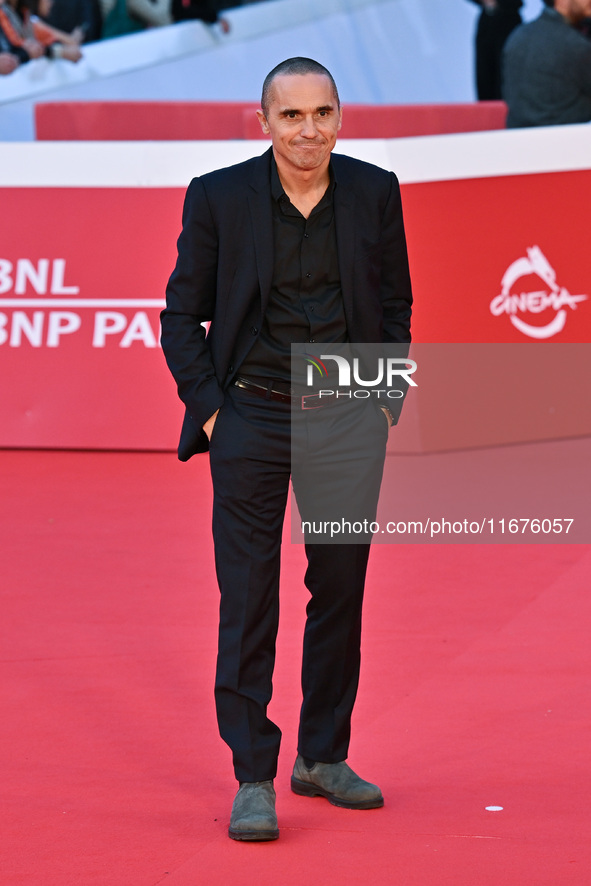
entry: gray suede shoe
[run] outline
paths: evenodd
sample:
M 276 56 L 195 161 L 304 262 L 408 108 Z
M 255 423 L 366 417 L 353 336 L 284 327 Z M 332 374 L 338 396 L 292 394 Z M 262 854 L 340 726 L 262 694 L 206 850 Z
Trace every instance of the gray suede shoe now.
M 382 807 L 384 803 L 383 797 L 379 787 L 361 779 L 344 761 L 335 764 L 315 763 L 311 769 L 307 769 L 302 756 L 298 754 L 294 767 L 291 783 L 292 791 L 299 795 L 312 797 L 317 796 L 324 796 L 332 805 L 353 809 L 369 809 Z
M 231 839 L 243 841 L 266 841 L 278 839 L 279 835 L 275 806 L 276 796 L 272 780 L 267 781 L 241 784 L 234 800 L 232 809 L 229 833 Z

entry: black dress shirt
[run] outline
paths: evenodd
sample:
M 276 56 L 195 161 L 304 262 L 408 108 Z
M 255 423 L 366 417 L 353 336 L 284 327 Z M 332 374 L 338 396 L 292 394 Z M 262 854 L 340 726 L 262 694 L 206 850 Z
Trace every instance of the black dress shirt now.
M 325 194 L 306 219 L 290 201 L 283 188 L 273 159 L 271 165 L 271 182 L 274 249 L 274 266 L 270 296 L 259 336 L 239 370 L 241 376 L 289 381 L 291 373 L 291 344 L 296 343 L 316 342 L 323 343 L 347 342 L 347 331 L 342 297 L 335 230 L 333 199 L 335 184 L 334 177 L 330 169 L 330 182 Z

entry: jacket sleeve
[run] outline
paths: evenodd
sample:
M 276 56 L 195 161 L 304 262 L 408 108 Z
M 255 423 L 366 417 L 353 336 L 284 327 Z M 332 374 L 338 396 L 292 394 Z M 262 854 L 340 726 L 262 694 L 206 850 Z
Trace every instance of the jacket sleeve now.
M 197 429 L 202 429 L 203 425 L 223 404 L 224 395 L 216 377 L 203 323 L 212 320 L 215 306 L 218 254 L 218 238 L 204 186 L 200 178 L 191 181 L 185 198 L 182 231 L 178 240 L 178 258 L 166 290 L 166 307 L 161 315 L 162 331 L 161 343 L 168 366 L 176 382 L 179 395 Z
M 411 339 L 410 325 L 412 308 L 412 293 L 399 183 L 395 173 L 390 173 L 390 191 L 382 221 L 382 266 L 380 296 L 383 313 L 383 334 L 384 356 L 403 359 L 408 356 Z M 390 391 L 387 400 L 379 405 L 388 407 L 394 426 L 398 422 L 409 385 L 402 377 L 396 381 L 395 389 L 396 393 L 402 392 L 401 398 L 392 398 Z
M 395 175 L 390 173 L 390 191 L 383 218 L 381 235 L 382 247 L 382 265 L 380 297 L 383 311 L 383 339 L 385 343 L 410 343 L 411 339 L 410 325 L 412 306 L 412 293 L 399 183 Z

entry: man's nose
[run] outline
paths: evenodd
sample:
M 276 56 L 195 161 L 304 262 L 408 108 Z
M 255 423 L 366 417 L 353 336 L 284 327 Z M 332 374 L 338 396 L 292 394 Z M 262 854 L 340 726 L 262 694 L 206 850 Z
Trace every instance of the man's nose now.
M 302 124 L 301 133 L 302 137 L 309 138 L 314 138 L 317 133 L 317 128 L 314 119 L 311 115 L 310 117 L 304 117 Z

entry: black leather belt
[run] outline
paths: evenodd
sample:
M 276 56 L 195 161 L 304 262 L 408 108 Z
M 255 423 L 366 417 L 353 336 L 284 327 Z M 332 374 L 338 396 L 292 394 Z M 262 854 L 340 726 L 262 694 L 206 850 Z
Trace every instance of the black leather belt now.
M 326 394 L 313 394 L 297 395 L 268 386 L 256 383 L 243 377 L 238 376 L 234 381 L 234 386 L 251 393 L 264 399 L 288 403 L 303 409 L 314 409 L 321 408 L 335 402 L 349 402 L 350 400 L 344 392 Z
M 259 384 L 239 376 L 234 380 L 234 385 L 239 388 L 250 392 L 262 398 L 281 402 L 292 403 L 292 395 L 287 391 L 280 391 L 268 385 Z

